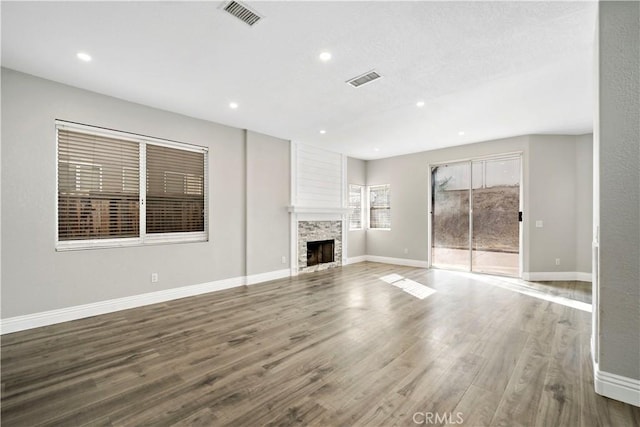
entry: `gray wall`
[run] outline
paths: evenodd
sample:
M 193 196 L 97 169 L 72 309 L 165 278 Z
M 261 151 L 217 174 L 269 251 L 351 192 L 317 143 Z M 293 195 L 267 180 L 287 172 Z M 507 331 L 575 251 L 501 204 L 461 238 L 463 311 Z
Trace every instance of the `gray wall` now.
M 365 228 L 348 232 L 347 248 L 347 257 L 350 258 L 362 256 L 367 254 L 366 249 L 366 239 L 367 233 Z M 347 158 L 347 187 L 349 184 L 366 185 L 366 166 L 367 162 L 363 160 L 352 158 Z M 363 209 L 367 208 L 363 203 Z
M 279 270 L 288 268 L 288 262 L 290 239 L 289 215 L 287 208 L 290 198 L 290 162 L 289 158 L 290 142 L 249 131 L 247 131 L 247 222 L 247 274 L 249 275 Z M 285 263 L 281 262 L 285 255 Z
M 530 196 L 528 212 L 530 220 L 528 226 L 530 231 L 529 250 L 529 272 L 543 272 L 576 271 L 576 138 L 571 136 L 541 135 L 531 135 L 530 140 L 530 150 L 529 155 L 530 175 L 527 184 Z M 535 228 L 535 220 L 543 220 L 543 228 Z M 555 258 L 560 258 L 560 265 L 555 264 Z
M 640 119 L 640 57 L 640 2 L 599 2 L 597 79 L 598 109 L 596 113 L 594 157 L 599 164 L 596 168 L 599 184 L 595 191 L 594 226 L 599 226 L 599 302 L 598 306 L 599 328 L 596 332 L 600 341 L 598 360 L 600 370 L 635 379 L 640 379 L 640 335 L 638 331 L 640 323 Z
M 591 191 L 589 150 L 592 135 L 577 136 L 532 135 L 466 145 L 367 162 L 367 185 L 391 184 L 392 225 L 390 231 L 367 230 L 366 253 L 371 255 L 427 261 L 428 209 L 427 191 L 429 164 L 439 163 L 512 152 L 522 152 L 524 213 L 523 241 L 525 246 L 523 272 L 590 272 L 591 236 L 590 217 Z M 535 228 L 535 220 L 543 220 L 543 228 Z M 561 264 L 556 267 L 555 258 L 560 258 Z
M 269 147 L 280 146 L 277 142 L 254 135 L 248 136 L 249 152 L 245 152 L 245 134 L 242 130 L 155 109 L 63 85 L 2 68 L 2 266 L 2 317 L 6 318 L 223 279 L 244 276 L 249 265 L 254 275 L 264 268 L 282 269 L 282 265 L 268 260 L 247 262 L 245 241 L 258 242 L 263 236 L 246 235 L 246 218 L 250 218 L 250 224 L 260 224 L 253 212 L 246 216 L 246 202 L 254 203 L 259 197 L 253 188 L 246 189 L 247 177 L 246 158 L 258 161 L 257 173 L 264 174 L 264 164 L 255 157 L 263 140 Z M 54 251 L 55 237 L 56 176 L 55 165 L 55 119 L 61 119 L 200 145 L 209 147 L 209 186 L 210 242 L 59 252 Z M 279 182 L 285 187 L 273 189 L 277 196 L 273 203 L 281 203 L 282 193 L 288 191 L 288 182 L 277 172 L 273 178 L 274 187 Z M 288 236 L 288 225 L 278 220 L 271 227 L 275 230 L 279 227 L 283 236 Z M 159 282 L 152 284 L 149 277 L 152 272 L 159 273 Z M 272 155 L 279 159 L 283 156 L 282 149 Z M 256 176 L 249 172 L 248 178 L 255 182 Z M 256 260 L 261 254 L 251 253 Z M 264 255 L 271 252 L 266 246 Z

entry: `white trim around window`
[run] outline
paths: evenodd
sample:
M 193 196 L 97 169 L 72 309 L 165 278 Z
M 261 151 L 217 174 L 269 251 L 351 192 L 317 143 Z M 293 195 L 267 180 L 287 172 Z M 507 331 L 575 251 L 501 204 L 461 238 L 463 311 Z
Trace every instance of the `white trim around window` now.
M 391 207 L 390 184 L 383 184 L 381 185 L 372 185 L 367 187 L 367 218 L 368 230 L 372 230 L 391 231 Z M 382 216 L 373 221 L 371 217 L 374 210 L 382 212 Z M 386 218 L 382 211 L 388 211 L 387 218 Z M 377 197 L 373 195 L 375 193 Z
M 357 184 L 349 184 L 348 198 L 349 206 L 349 231 L 356 231 L 364 229 L 364 190 L 365 186 Z M 358 222 L 358 226 L 354 226 L 354 222 Z M 359 218 L 356 217 L 357 213 L 355 212 L 359 212 Z M 356 221 L 353 220 L 355 217 Z
M 55 247 L 57 251 L 135 246 L 150 244 L 198 242 L 208 241 L 208 149 L 200 146 L 58 120 L 55 123 L 56 147 L 56 168 Z M 149 164 L 148 151 L 151 147 L 155 151 Z

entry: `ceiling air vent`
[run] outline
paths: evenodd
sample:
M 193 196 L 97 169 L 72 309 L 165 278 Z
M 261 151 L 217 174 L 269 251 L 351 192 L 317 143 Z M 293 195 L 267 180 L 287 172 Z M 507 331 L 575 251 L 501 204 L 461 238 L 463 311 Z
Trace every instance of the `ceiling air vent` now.
M 263 18 L 251 10 L 247 7 L 240 3 L 235 1 L 231 1 L 222 9 L 224 10 L 247 24 L 247 25 L 252 26 Z
M 347 83 L 356 88 L 381 78 L 382 77 L 377 71 L 371 71 L 361 75 L 353 78 L 347 81 Z

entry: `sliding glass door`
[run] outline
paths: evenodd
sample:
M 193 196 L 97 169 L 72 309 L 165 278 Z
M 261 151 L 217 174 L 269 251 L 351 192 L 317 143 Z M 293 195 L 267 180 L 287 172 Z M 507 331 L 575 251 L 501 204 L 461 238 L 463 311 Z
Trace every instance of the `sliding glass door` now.
M 520 189 L 520 155 L 501 158 L 481 159 L 435 166 L 431 167 L 431 265 L 435 267 L 513 276 L 520 276 L 520 214 L 521 210 Z
M 469 252 L 470 238 L 470 220 L 469 209 L 471 176 L 470 171 L 470 163 L 466 162 L 436 166 L 432 167 L 432 225 L 431 229 L 432 237 L 431 257 L 433 266 L 444 268 L 463 270 L 469 271 L 470 256 Z
M 472 258 L 471 271 L 514 276 L 519 276 L 519 223 L 520 201 L 520 157 L 500 159 L 480 160 L 471 162 L 472 174 L 472 226 L 473 230 L 472 239 Z

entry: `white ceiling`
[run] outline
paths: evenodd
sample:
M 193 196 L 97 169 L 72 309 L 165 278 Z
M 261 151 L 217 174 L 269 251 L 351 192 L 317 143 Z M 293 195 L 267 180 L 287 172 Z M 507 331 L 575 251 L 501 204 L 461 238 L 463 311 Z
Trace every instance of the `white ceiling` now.
M 142 104 L 313 145 L 364 159 L 371 159 L 503 137 L 535 133 L 581 134 L 592 131 L 592 61 L 596 11 L 596 2 L 246 2 L 265 18 L 252 28 L 223 11 L 219 2 L 2 2 L 2 66 Z M 355 90 L 344 81 L 373 69 L 385 77 Z M 86 64 L 76 58 L 77 51 L 88 52 L 94 59 Z M 325 63 L 317 58 L 323 50 L 332 52 L 332 59 Z M 232 100 L 241 106 L 235 110 L 228 108 Z M 415 107 L 418 100 L 426 102 L 423 108 Z

